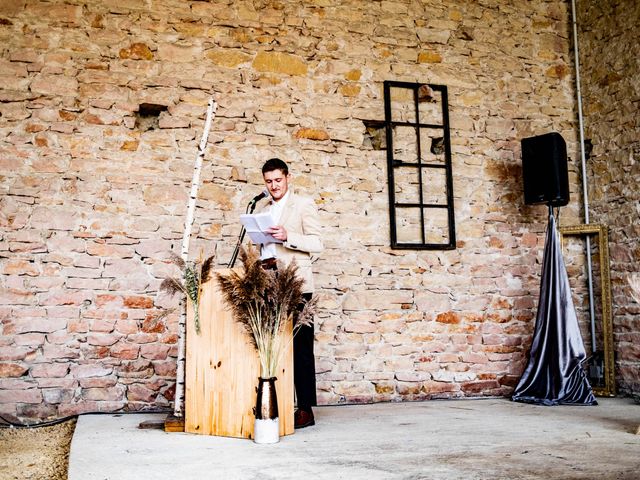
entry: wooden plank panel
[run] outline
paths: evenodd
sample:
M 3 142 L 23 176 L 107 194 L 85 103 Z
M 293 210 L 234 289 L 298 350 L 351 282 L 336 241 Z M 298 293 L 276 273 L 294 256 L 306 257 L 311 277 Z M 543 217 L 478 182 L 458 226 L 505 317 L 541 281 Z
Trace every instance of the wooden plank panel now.
M 185 411 L 185 432 L 192 433 L 247 438 L 252 438 L 257 385 L 260 371 L 258 355 L 241 325 L 234 320 L 224 301 L 217 280 L 213 279 L 202 286 L 200 305 L 200 334 L 196 333 L 191 305 L 187 312 Z M 293 357 L 290 326 L 285 334 L 288 347 L 280 363 L 280 373 L 276 382 L 281 436 L 294 433 Z

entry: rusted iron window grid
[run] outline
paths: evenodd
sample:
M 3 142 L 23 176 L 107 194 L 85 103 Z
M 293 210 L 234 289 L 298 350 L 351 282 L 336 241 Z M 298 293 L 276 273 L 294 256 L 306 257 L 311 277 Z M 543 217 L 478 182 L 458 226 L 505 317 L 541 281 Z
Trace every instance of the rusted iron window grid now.
M 448 100 L 447 87 L 443 85 L 427 84 L 392 81 L 384 81 L 385 123 L 387 151 L 391 248 L 396 249 L 439 250 L 455 249 L 456 245 L 450 137 L 448 109 Z M 416 162 L 409 162 L 394 158 L 394 127 L 414 127 L 416 135 L 416 149 L 417 157 Z M 418 178 L 417 198 L 410 202 L 396 202 L 396 186 L 395 173 L 397 169 L 402 167 L 412 167 L 417 168 Z M 423 191 L 425 179 L 424 172 L 429 169 L 444 169 L 446 174 L 446 203 L 425 203 Z M 420 217 L 421 241 L 416 242 L 399 241 L 396 222 L 402 220 L 398 215 L 397 208 L 408 209 L 419 209 Z M 435 124 L 420 122 L 419 91 L 423 85 L 440 94 L 441 116 L 441 122 Z M 427 147 L 421 144 L 421 129 L 441 130 L 444 150 L 444 163 L 427 163 L 422 161 L 422 149 Z M 413 93 L 413 100 L 415 112 L 415 121 L 393 121 L 391 94 L 391 89 L 410 89 Z M 425 227 L 425 213 L 437 209 L 447 209 L 447 241 L 442 243 L 428 242 Z

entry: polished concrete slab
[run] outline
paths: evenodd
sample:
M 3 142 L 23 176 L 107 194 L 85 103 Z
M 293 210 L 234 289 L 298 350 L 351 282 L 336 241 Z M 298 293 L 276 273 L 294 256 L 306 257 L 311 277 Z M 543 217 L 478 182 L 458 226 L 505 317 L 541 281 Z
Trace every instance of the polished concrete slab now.
M 505 399 L 459 400 L 321 407 L 316 408 L 316 426 L 300 430 L 272 445 L 259 445 L 247 440 L 138 429 L 138 425 L 145 420 L 164 419 L 164 415 L 135 414 L 119 415 L 86 415 L 79 419 L 72 443 L 69 471 L 69 480 L 188 479 L 245 479 L 249 480 L 324 479 L 372 480 L 393 479 L 599 479 L 640 479 L 640 435 L 634 434 L 640 422 L 640 406 L 632 400 L 603 398 L 595 407 L 546 407 L 515 403 Z

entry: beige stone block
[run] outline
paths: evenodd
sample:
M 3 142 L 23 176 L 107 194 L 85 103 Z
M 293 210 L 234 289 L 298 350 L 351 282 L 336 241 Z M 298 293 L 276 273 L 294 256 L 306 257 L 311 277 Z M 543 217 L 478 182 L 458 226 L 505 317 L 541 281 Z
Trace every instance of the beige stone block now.
M 345 295 L 343 302 L 343 310 L 347 311 L 352 310 L 383 310 L 398 309 L 403 304 L 413 304 L 413 291 L 384 291 L 369 290 L 371 291 L 354 292 L 350 292 Z
M 234 68 L 244 63 L 251 61 L 252 57 L 241 50 L 229 49 L 215 49 L 207 52 L 207 57 L 216 65 L 230 68 Z
M 37 18 L 46 18 L 51 22 L 55 24 L 61 23 L 64 24 L 77 24 L 82 17 L 82 6 L 78 5 L 52 4 L 40 4 L 27 4 L 25 9 L 27 13 L 33 15 Z
M 304 60 L 298 56 L 280 52 L 276 52 L 260 51 L 255 57 L 251 66 L 257 71 L 262 72 L 281 73 L 289 75 L 307 75 L 308 67 Z
M 446 44 L 451 36 L 451 32 L 445 29 L 427 28 L 417 28 L 416 33 L 420 41 L 426 43 L 433 43 Z
M 143 198 L 145 203 L 152 204 L 178 203 L 182 202 L 186 205 L 188 194 L 185 187 L 173 185 L 149 185 L 144 187 L 143 192 Z
M 213 183 L 205 183 L 199 188 L 198 197 L 201 199 L 212 201 L 216 203 L 224 210 L 231 210 L 233 206 L 232 198 L 228 190 L 220 186 Z
M 158 59 L 165 61 L 171 62 L 184 63 L 202 60 L 202 47 L 197 45 L 183 45 L 167 43 L 163 43 L 158 45 Z
M 72 96 L 77 94 L 78 90 L 78 82 L 75 78 L 71 78 L 61 75 L 46 75 L 38 74 L 31 83 L 30 88 L 32 92 L 47 95 L 53 95 Z

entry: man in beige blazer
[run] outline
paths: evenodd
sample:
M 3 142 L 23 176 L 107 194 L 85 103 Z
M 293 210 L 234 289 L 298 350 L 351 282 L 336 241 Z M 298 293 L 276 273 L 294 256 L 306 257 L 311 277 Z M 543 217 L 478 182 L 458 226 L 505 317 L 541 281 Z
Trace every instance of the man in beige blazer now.
M 299 274 L 304 281 L 303 294 L 306 301 L 310 301 L 314 291 L 311 257 L 311 253 L 318 253 L 323 250 L 320 219 L 315 204 L 312 199 L 295 194 L 290 187 L 291 176 L 285 162 L 277 158 L 272 158 L 265 163 L 262 169 L 263 179 L 271 197 L 269 205 L 262 210 L 269 210 L 276 224 L 267 231 L 281 243 L 270 243 L 261 245 L 261 259 L 265 268 L 275 268 L 277 260 L 287 264 L 295 259 Z M 314 324 L 300 328 L 294 338 L 294 383 L 298 408 L 295 413 L 295 428 L 303 428 L 315 424 L 312 406 L 317 405 L 316 392 L 314 347 Z

